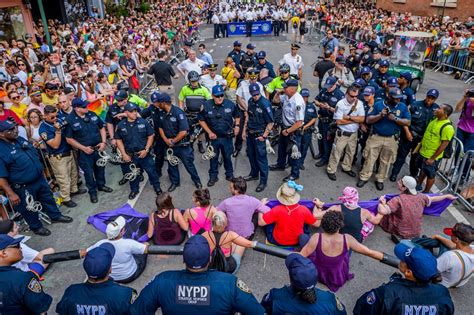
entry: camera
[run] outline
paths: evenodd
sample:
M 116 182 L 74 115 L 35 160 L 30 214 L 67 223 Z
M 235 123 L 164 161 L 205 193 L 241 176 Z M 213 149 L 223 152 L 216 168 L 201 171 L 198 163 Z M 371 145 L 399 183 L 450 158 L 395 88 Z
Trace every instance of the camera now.
M 61 129 L 68 125 L 68 122 L 67 121 L 62 119 L 58 119 L 57 123 Z
M 470 89 L 466 92 L 466 96 L 472 98 L 470 97 L 474 97 L 474 89 Z

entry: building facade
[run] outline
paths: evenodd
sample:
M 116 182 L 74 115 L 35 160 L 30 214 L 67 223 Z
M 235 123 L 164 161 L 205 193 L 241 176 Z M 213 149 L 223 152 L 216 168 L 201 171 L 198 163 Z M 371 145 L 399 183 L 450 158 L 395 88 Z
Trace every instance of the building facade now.
M 443 15 L 452 18 L 456 17 L 461 21 L 465 20 L 470 16 L 474 15 L 474 0 L 377 0 L 376 7 L 395 12 L 403 13 L 408 12 L 412 13 L 412 15 L 423 16 L 438 16 Z

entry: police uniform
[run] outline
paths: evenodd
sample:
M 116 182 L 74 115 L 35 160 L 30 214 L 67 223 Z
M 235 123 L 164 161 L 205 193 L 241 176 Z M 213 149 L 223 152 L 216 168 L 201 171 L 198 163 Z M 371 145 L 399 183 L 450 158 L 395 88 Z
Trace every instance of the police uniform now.
M 300 169 L 304 164 L 304 162 L 309 148 L 313 138 L 313 133 L 315 129 L 315 124 L 312 125 L 303 132 L 301 143 L 301 158 Z M 316 108 L 313 102 L 307 102 L 306 105 L 304 117 L 304 126 L 310 122 L 312 120 L 317 118 L 318 117 L 318 113 Z
M 277 77 L 276 76 L 273 65 L 267 60 L 265 58 L 266 58 L 266 52 L 264 51 L 260 51 L 257 55 L 257 60 L 255 63 L 254 67 L 258 70 L 260 71 L 265 68 L 266 70 L 267 68 L 268 72 L 269 77 L 273 78 Z M 265 60 L 266 61 L 262 64 L 258 61 L 262 59 L 265 59 Z
M 414 102 L 416 101 L 416 98 L 414 90 L 410 87 L 408 86 L 402 89 L 401 89 L 403 96 L 402 101 L 408 106 L 409 106 Z
M 257 61 L 256 54 L 257 53 L 253 52 L 250 54 L 249 55 L 249 51 L 248 51 L 243 54 L 242 55 L 241 61 L 240 65 L 242 70 L 242 73 L 247 73 L 247 69 L 254 67 Z M 252 50 L 256 47 L 250 43 L 246 46 L 248 50 Z
M 239 41 L 235 41 L 233 44 L 234 48 L 231 52 L 228 53 L 228 57 L 231 57 L 233 60 L 236 66 L 236 67 L 242 75 L 242 71 L 240 67 L 242 58 L 244 53 L 240 50 L 236 50 L 235 47 L 241 47 L 242 45 Z
M 282 64 L 288 64 L 290 67 L 290 74 L 296 77 L 300 80 L 302 79 L 300 78 L 299 77 L 299 71 L 304 65 L 302 58 L 298 53 L 294 56 L 290 54 L 292 53 L 288 53 L 283 56 L 279 63 Z M 292 43 L 292 47 L 300 48 L 300 46 Z
M 161 137 L 156 136 L 154 140 L 154 146 L 153 146 L 155 158 L 155 168 L 157 172 L 158 177 L 162 177 L 162 169 L 165 161 L 166 145 Z M 153 127 L 155 135 L 159 135 L 160 117 L 161 109 L 154 105 L 150 105 L 149 107 L 145 109 L 140 112 L 140 116 L 148 121 L 151 126 Z M 153 103 L 154 92 L 151 97 Z M 127 173 L 129 170 L 127 167 Z

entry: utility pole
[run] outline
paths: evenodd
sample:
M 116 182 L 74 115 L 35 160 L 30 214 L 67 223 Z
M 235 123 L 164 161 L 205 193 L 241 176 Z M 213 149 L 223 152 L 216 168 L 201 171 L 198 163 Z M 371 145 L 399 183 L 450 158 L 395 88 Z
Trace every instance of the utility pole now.
M 54 52 L 53 51 L 50 35 L 46 18 L 45 14 L 42 0 L 37 0 L 38 5 L 40 13 L 43 26 L 47 42 L 49 47 L 50 53 Z

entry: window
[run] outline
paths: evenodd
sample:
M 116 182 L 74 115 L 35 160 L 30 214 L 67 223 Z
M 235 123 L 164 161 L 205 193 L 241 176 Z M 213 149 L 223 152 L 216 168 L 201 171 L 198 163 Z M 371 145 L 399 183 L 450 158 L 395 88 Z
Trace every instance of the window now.
M 430 5 L 432 6 L 439 7 L 456 8 L 457 6 L 457 0 L 432 0 L 431 4 Z
M 24 34 L 26 34 L 25 24 L 23 18 L 20 6 L 13 6 L 15 7 L 0 8 L 0 40 L 9 40 L 13 39 L 22 38 Z

